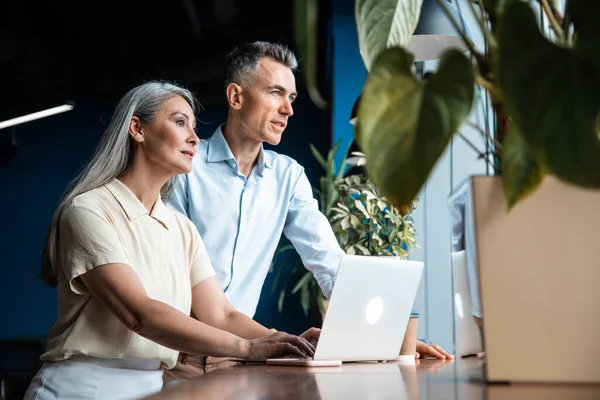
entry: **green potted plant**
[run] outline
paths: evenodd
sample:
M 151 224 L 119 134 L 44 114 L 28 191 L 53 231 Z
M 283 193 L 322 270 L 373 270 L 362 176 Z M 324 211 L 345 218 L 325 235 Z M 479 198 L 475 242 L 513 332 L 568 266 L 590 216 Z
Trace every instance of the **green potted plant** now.
M 464 0 L 475 16 L 486 42 L 485 50 L 479 51 L 462 32 L 468 54 L 448 49 L 439 60 L 437 71 L 418 78 L 414 72 L 413 57 L 406 47 L 418 21 L 422 0 L 357 0 L 355 6 L 360 51 L 368 71 L 359 102 L 355 137 L 366 157 L 369 176 L 373 183 L 400 210 L 408 210 L 456 133 L 470 115 L 477 86 L 491 98 L 497 129 L 492 133 L 478 127 L 494 154 L 495 176 L 471 178 L 469 194 L 472 198 L 476 251 L 482 306 L 487 379 L 492 380 L 534 380 L 599 382 L 600 360 L 591 368 L 579 368 L 577 359 L 563 344 L 574 339 L 565 329 L 547 329 L 565 324 L 561 318 L 575 308 L 578 312 L 569 322 L 570 326 L 600 326 L 600 317 L 590 311 L 591 304 L 577 293 L 600 291 L 599 257 L 594 241 L 600 234 L 598 206 L 600 202 L 600 35 L 600 2 L 593 0 L 567 0 L 563 14 L 553 0 Z M 573 367 L 564 369 L 552 362 L 555 353 L 537 361 L 544 367 L 537 371 L 514 368 L 508 360 L 519 359 L 522 350 L 518 345 L 523 331 L 543 339 L 545 348 L 560 349 L 561 365 L 567 363 Z M 538 8 L 551 28 L 550 34 L 542 27 L 533 7 Z M 512 307 L 521 311 L 509 315 L 501 309 Z M 582 331 L 577 331 L 577 337 L 594 340 Z M 577 273 L 570 272 L 566 265 L 577 265 Z M 570 246 L 573 251 L 552 251 Z M 568 225 L 568 236 L 560 234 Z M 567 294 L 559 297 L 551 296 L 555 292 Z M 445 9 L 446 1 L 437 0 Z M 525 288 L 524 282 L 535 283 Z
M 398 257 L 404 259 L 408 256 L 409 250 L 418 247 L 415 239 L 416 235 L 410 214 L 403 215 L 394 205 L 389 202 L 369 180 L 366 175 L 360 174 L 344 177 L 334 183 L 338 199 L 337 204 L 331 208 L 329 219 L 339 244 L 347 254 L 390 256 Z

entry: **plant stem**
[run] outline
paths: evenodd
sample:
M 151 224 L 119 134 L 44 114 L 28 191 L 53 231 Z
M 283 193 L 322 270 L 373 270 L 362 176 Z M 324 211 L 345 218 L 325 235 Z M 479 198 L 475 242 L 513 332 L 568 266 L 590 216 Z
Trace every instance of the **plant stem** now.
M 557 20 L 551 7 L 548 0 L 538 0 L 540 3 L 544 12 L 546 15 L 551 25 L 553 30 L 557 37 L 560 41 L 564 41 L 565 39 L 564 31 Z
M 478 73 L 475 78 L 476 79 L 476 83 L 483 87 L 490 92 L 491 95 L 496 90 L 492 82 L 488 80 Z
M 474 45 L 466 35 L 463 29 L 459 26 L 446 6 L 446 0 L 436 0 L 452 24 L 455 30 L 460 33 L 462 39 L 465 44 L 468 48 L 471 53 L 477 60 L 480 65 L 480 69 L 484 69 L 483 68 L 484 57 L 475 49 Z
M 565 39 L 568 43 L 571 39 L 570 18 L 570 16 L 568 12 L 568 8 L 564 10 L 566 11 L 562 17 L 561 27 L 565 33 Z
M 480 0 L 478 0 L 479 5 L 481 9 L 481 16 L 478 16 L 477 12 L 475 9 L 471 0 L 468 0 L 467 3 L 473 14 L 476 18 L 484 37 L 488 44 L 492 48 L 496 48 L 497 44 L 491 32 L 486 25 L 485 13 L 485 9 L 482 4 Z
M 462 138 L 466 144 L 470 147 L 477 153 L 479 157 L 484 158 L 487 163 L 493 168 L 497 167 L 488 159 L 488 158 L 486 154 L 481 152 L 477 147 L 460 132 L 458 132 L 458 136 Z
M 480 133 L 481 133 L 483 137 L 487 140 L 491 140 L 497 148 L 498 150 L 502 149 L 502 144 L 500 143 L 491 135 L 485 130 L 476 124 L 470 121 L 467 121 L 466 124 L 471 127 L 475 129 Z
M 481 8 L 482 14 L 487 13 L 487 19 L 490 25 L 491 32 L 494 33 L 495 31 L 497 18 L 496 17 L 496 9 L 497 3 L 496 5 L 497 0 L 488 1 L 482 0 L 466 0 L 469 1 L 476 1 L 477 5 Z

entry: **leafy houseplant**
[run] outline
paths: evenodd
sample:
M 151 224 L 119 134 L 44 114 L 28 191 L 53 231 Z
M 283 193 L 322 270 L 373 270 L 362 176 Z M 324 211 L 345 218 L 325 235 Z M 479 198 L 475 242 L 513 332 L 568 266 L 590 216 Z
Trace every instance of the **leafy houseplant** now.
M 405 260 L 410 249 L 418 247 L 415 238 L 415 232 L 410 215 L 404 215 L 386 199 L 382 196 L 379 191 L 363 173 L 356 175 L 351 175 L 336 181 L 334 185 L 338 196 L 338 203 L 332 208 L 329 218 L 338 241 L 343 250 L 348 254 L 397 256 Z
M 600 2 L 595 0 L 567 0 L 563 17 L 552 0 L 466 0 L 478 19 L 487 44 L 485 53 L 478 51 L 463 33 L 464 42 L 470 48 L 469 57 L 456 50 L 447 50 L 440 58 L 437 71 L 420 80 L 413 72 L 413 56 L 405 48 L 416 26 L 422 0 L 356 0 L 355 7 L 360 50 L 368 71 L 357 113 L 356 139 L 366 156 L 369 176 L 384 195 L 403 211 L 409 208 L 456 132 L 471 113 L 476 84 L 490 95 L 498 129 L 491 133 L 478 128 L 492 147 L 498 162 L 496 172 L 501 175 L 506 201 L 510 208 L 536 190 L 548 173 L 579 187 L 600 188 L 600 50 Z M 540 7 L 552 27 L 552 34 L 543 34 L 532 8 L 534 4 Z M 446 1 L 437 0 L 443 8 Z
M 412 219 L 409 214 L 403 214 L 386 199 L 380 193 L 364 174 L 344 176 L 346 169 L 346 159 L 337 170 L 334 159 L 339 147 L 339 142 L 328 153 L 327 158 L 323 157 L 313 145 L 310 150 L 326 173 L 320 178 L 320 187 L 314 189 L 319 199 L 320 210 L 329 220 L 339 244 L 347 254 L 376 255 L 396 256 L 405 259 L 408 255 L 409 250 L 417 247 Z M 289 275 L 279 294 L 278 307 L 281 312 L 290 277 L 301 275 L 291 292 L 293 294 L 300 292 L 301 304 L 306 315 L 310 309 L 318 309 L 319 315 L 323 315 L 326 305 L 326 301 L 312 273 L 304 269 L 300 259 L 297 255 L 292 274 Z M 293 250 L 293 245 L 282 243 L 277 251 L 276 257 L 289 250 Z M 360 153 L 352 153 L 360 166 L 364 162 L 364 156 Z M 279 267 L 273 288 L 277 285 L 282 268 Z

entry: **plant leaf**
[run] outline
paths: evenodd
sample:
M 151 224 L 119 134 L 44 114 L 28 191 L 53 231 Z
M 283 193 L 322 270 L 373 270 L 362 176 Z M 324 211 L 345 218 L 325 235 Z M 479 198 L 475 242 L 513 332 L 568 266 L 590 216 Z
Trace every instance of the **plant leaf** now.
M 405 47 L 408 43 L 417 26 L 423 0 L 355 0 L 355 14 L 359 43 L 359 49 L 367 70 L 370 71 L 375 60 L 380 53 L 387 48 L 398 46 Z
M 371 236 L 372 241 L 373 240 L 376 240 L 379 246 L 382 246 L 383 244 L 383 240 L 377 233 L 373 233 Z
M 367 210 L 364 206 L 361 200 L 355 200 L 354 202 L 356 207 L 367 219 L 370 218 L 370 215 Z
M 341 228 L 344 230 L 348 229 L 351 225 L 350 220 L 350 216 L 347 216 L 343 218 L 340 223 Z
M 301 305 L 305 316 L 309 315 L 308 314 L 308 311 L 310 307 L 310 286 L 308 285 L 303 287 L 300 294 L 301 300 Z
M 337 205 L 340 209 L 341 210 L 345 211 L 345 212 L 349 213 L 350 211 L 348 207 L 342 203 L 337 203 Z
M 335 181 L 342 179 L 344 174 L 345 174 L 346 170 L 347 162 L 348 164 L 347 158 L 344 157 L 338 170 L 335 176 Z M 349 149 L 353 142 L 349 142 L 351 143 L 348 143 L 343 153 L 343 154 L 347 154 L 347 153 Z M 341 145 L 341 141 L 342 140 L 338 141 L 338 147 L 340 143 Z M 336 155 L 337 153 L 337 146 L 336 148 Z
M 544 170 L 540 162 L 535 157 L 522 135 L 513 123 L 503 141 L 501 165 L 503 187 L 509 210 L 519 201 L 535 191 L 541 183 L 545 174 Z
M 470 61 L 457 50 L 449 50 L 442 55 L 437 72 L 430 74 L 428 80 L 420 83 L 412 73 L 412 55 L 401 48 L 396 47 L 384 51 L 377 59 L 365 83 L 358 110 L 357 127 L 357 140 L 366 155 L 369 178 L 386 198 L 404 214 L 411 209 L 414 200 L 457 129 L 470 113 L 474 96 L 474 73 Z
M 360 250 L 363 255 L 370 255 L 370 251 L 367 248 L 360 244 L 356 244 L 355 247 L 359 250 Z
M 305 78 L 305 82 L 309 96 L 315 105 L 323 110 L 327 110 L 329 105 L 325 99 L 321 96 L 318 85 L 318 0 L 294 0 L 294 38 L 298 55 L 302 60 L 301 69 Z
M 368 190 L 363 190 L 361 194 L 365 196 L 365 200 L 369 201 L 378 199 L 377 198 L 377 197 L 372 191 Z
M 286 290 L 282 290 L 279 295 L 278 302 L 278 312 L 281 313 L 283 309 L 283 306 L 286 292 L 284 291 Z
M 534 154 L 551 174 L 574 184 L 586 187 L 600 187 L 600 142 L 595 126 L 600 106 L 600 28 L 596 20 L 600 13 L 600 1 L 577 0 L 568 2 L 577 35 L 575 45 L 571 48 L 559 46 L 547 40 L 538 29 L 535 14 L 528 4 L 513 0 L 505 6 L 499 31 L 499 51 L 498 76 L 506 110 L 516 124 Z
M 329 188 L 332 188 L 332 184 L 335 178 L 335 154 L 336 154 L 341 143 L 341 141 L 338 141 L 328 153 L 327 159 L 326 162 L 327 162 L 326 169 L 326 174 L 327 178 L 330 182 Z
M 291 294 L 294 294 L 304 286 L 308 284 L 309 283 L 311 278 L 313 277 L 311 272 L 308 271 L 304 273 L 304 274 L 299 280 L 294 287 L 291 292 Z
M 284 260 L 279 263 L 276 271 L 273 280 L 271 291 L 271 295 L 273 295 L 278 283 L 281 276 L 281 274 L 284 269 L 286 265 L 286 260 Z M 274 271 L 276 264 L 274 260 L 271 265 L 271 272 Z
M 324 158 L 315 146 L 311 143 L 309 145 L 312 153 L 315 158 L 321 167 L 326 170 L 327 168 L 327 163 Z

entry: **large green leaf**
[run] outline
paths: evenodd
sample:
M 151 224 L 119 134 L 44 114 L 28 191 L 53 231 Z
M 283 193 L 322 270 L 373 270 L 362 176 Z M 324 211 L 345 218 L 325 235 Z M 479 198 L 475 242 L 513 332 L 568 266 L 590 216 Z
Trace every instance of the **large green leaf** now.
M 370 71 L 377 56 L 387 48 L 398 46 L 405 47 L 408 43 L 417 25 L 423 0 L 355 0 L 355 15 L 358 34 L 360 52 L 366 67 Z
M 530 6 L 523 2 L 514 0 L 506 4 L 499 31 L 499 52 L 498 75 L 506 110 L 516 124 L 535 155 L 551 173 L 569 182 L 586 187 L 600 187 L 600 144 L 596 124 L 600 103 L 600 25 L 596 22 L 600 15 L 600 0 L 573 0 L 569 3 L 573 24 L 578 31 L 576 45 L 571 48 L 563 47 L 547 40 L 538 29 L 535 15 Z
M 294 35 L 296 50 L 300 59 L 300 68 L 304 76 L 307 90 L 309 96 L 315 105 L 323 110 L 327 110 L 329 106 L 327 102 L 321 95 L 318 85 L 318 62 L 317 58 L 318 36 L 318 0 L 294 0 Z
M 412 72 L 413 56 L 401 48 L 395 47 L 386 50 L 377 58 L 363 88 L 358 111 L 356 139 L 365 153 L 370 178 L 386 197 L 404 213 L 408 210 L 455 132 L 468 115 L 472 107 L 474 95 L 474 76 L 472 64 L 463 54 L 454 50 L 446 51 L 440 59 L 437 72 L 429 75 L 426 81 L 419 82 Z
M 523 199 L 535 191 L 541 183 L 545 175 L 543 167 L 531 151 L 522 135 L 514 124 L 512 124 L 503 142 L 501 164 L 503 186 L 509 210 L 519 201 Z

